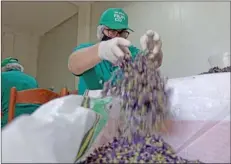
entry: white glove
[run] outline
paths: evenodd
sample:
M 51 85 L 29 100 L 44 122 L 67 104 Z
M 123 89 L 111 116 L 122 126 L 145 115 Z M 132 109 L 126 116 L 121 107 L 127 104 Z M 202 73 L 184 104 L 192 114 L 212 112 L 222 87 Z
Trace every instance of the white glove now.
M 104 41 L 100 42 L 98 49 L 98 53 L 99 57 L 103 60 L 107 60 L 114 64 L 117 62 L 119 57 L 123 57 L 125 54 L 129 54 L 130 56 L 130 52 L 128 48 L 131 44 L 131 42 L 130 41 L 123 38 L 116 37 L 116 38 L 111 39 L 107 41 Z
M 150 58 L 155 59 L 153 60 L 157 61 L 157 67 L 159 67 L 161 65 L 163 56 L 162 49 L 161 51 L 162 46 L 162 42 L 159 34 L 158 33 L 151 30 L 148 30 L 140 39 L 141 49 L 144 51 L 149 51 L 150 55 Z

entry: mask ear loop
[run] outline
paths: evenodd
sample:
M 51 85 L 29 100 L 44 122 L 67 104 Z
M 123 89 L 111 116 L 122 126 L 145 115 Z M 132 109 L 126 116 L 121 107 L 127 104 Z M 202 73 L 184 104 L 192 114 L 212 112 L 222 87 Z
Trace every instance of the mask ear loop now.
M 97 36 L 98 40 L 100 40 L 101 41 L 103 37 L 104 36 L 103 31 L 105 27 L 104 25 L 99 25 L 97 28 Z

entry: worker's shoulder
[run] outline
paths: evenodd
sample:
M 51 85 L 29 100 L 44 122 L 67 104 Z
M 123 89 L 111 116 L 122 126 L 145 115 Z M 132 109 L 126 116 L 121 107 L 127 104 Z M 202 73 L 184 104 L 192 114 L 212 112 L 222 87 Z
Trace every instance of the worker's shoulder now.
M 81 44 L 80 44 L 73 49 L 73 51 L 75 51 L 79 50 L 83 48 L 91 47 L 92 46 L 96 44 L 94 43 L 83 43 Z
M 3 77 L 7 76 L 7 72 L 1 72 L 1 77 Z
M 8 71 L 6 72 L 1 72 L 1 79 L 6 79 L 10 77 L 10 76 L 14 76 L 15 72 L 16 71 Z
M 32 81 L 36 81 L 36 79 L 32 76 L 20 71 L 8 71 L 6 72 L 2 72 L 1 74 L 1 78 L 6 79 L 10 80 L 9 79 L 9 78 L 11 79 L 15 79 L 13 78 L 18 79 L 27 79 Z

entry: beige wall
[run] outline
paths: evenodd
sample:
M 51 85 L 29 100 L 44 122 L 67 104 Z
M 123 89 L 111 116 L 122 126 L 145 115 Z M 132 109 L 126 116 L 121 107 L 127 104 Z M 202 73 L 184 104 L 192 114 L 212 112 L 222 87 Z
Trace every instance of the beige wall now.
M 51 30 L 44 35 L 40 39 L 39 53 L 38 60 L 38 70 L 37 77 L 39 85 L 43 88 L 47 88 L 54 87 L 56 91 L 60 91 L 62 87 L 67 86 L 71 89 L 75 89 L 75 77 L 69 72 L 67 64 L 68 62 L 68 58 L 71 53 L 73 49 L 77 44 L 77 39 L 78 19 L 78 15 L 75 15 L 61 24 Z
M 7 29 L 8 28 L 3 28 L 2 33 L 2 52 L 1 54 L 3 59 L 7 57 L 13 57 L 18 58 L 20 62 L 24 67 L 25 68 L 25 72 L 35 77 L 36 77 L 37 73 L 37 62 L 38 52 L 39 36 L 34 34 L 26 33 L 21 33 Z
M 210 55 L 222 53 L 230 50 L 230 6 L 229 2 L 125 2 L 96 2 L 92 5 L 91 16 L 91 41 L 96 41 L 96 28 L 101 13 L 109 7 L 122 7 L 128 13 L 130 26 L 136 31 L 131 34 L 129 38 L 135 46 L 139 47 L 139 38 L 146 30 L 151 29 L 155 30 L 161 34 L 163 41 L 164 60 L 161 68 L 164 74 L 170 77 L 178 77 L 194 75 L 209 70 L 208 58 Z

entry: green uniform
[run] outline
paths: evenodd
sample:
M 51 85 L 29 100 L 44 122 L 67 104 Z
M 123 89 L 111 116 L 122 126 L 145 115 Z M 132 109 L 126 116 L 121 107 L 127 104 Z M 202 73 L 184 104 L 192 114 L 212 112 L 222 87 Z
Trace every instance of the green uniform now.
M 103 83 L 109 80 L 112 74 L 112 72 L 118 67 L 114 67 L 109 61 L 103 60 L 94 67 L 80 75 L 78 75 L 79 77 L 78 94 L 83 95 L 86 89 L 87 90 L 95 90 L 102 89 L 103 87 Z M 99 25 L 103 25 L 109 28 L 109 29 L 120 30 L 125 30 L 133 31 L 128 25 L 128 16 L 124 11 L 123 9 L 119 8 L 110 8 L 108 9 L 102 13 L 99 21 Z M 133 46 L 130 46 L 129 49 L 133 58 L 138 54 L 140 50 Z M 73 51 L 77 51 L 83 48 L 85 48 L 95 45 L 91 43 L 86 43 L 78 46 Z
M 10 90 L 12 87 L 16 87 L 17 91 L 25 90 L 30 89 L 38 88 L 38 85 L 35 79 L 35 78 L 32 77 L 20 71 L 14 70 L 10 71 L 4 72 L 1 73 L 1 109 L 3 113 L 1 124 L 2 127 L 6 125 L 8 120 L 8 109 L 10 94 Z M 16 104 L 15 111 L 15 117 L 20 115 L 23 114 L 30 114 L 34 112 L 39 106 L 40 105 L 26 104 Z
M 78 76 L 79 76 L 78 93 L 79 95 L 83 95 L 86 89 L 87 90 L 95 90 L 102 89 L 103 87 L 103 83 L 109 80 L 112 74 L 112 73 L 116 68 L 109 62 L 105 60 L 104 60 L 99 63 L 96 66 L 80 75 L 75 75 Z M 87 44 L 82 44 L 78 46 L 73 50 L 76 51 L 77 51 L 83 48 L 89 47 L 95 45 L 91 43 L 85 43 Z M 139 51 L 140 50 L 133 46 L 132 46 L 128 48 L 131 52 L 132 57 L 134 58 Z

